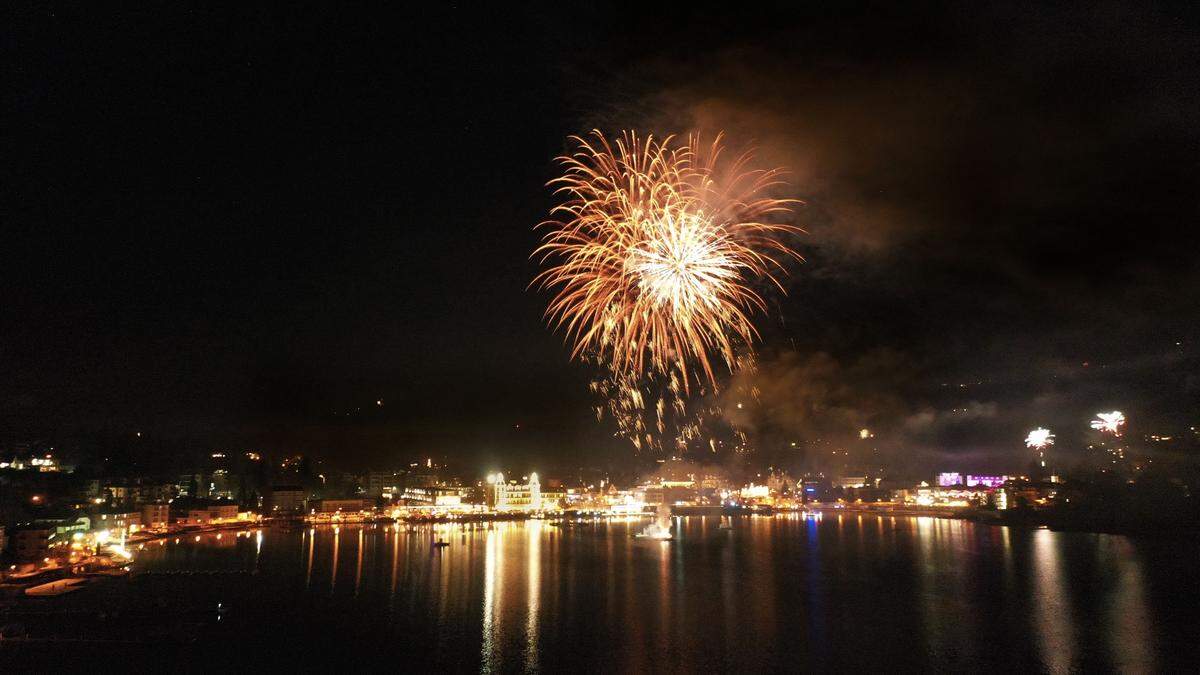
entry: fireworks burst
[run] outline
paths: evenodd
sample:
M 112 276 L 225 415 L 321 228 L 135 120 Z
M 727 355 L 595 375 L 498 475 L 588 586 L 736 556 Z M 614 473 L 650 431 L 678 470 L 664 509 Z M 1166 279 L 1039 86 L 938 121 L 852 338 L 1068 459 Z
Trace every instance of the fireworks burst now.
M 566 200 L 551 212 L 560 219 L 541 224 L 550 229 L 533 255 L 549 266 L 534 280 L 534 285 L 556 291 L 546 311 L 547 321 L 564 332 L 573 345 L 572 358 L 592 354 L 618 377 L 639 378 L 652 371 L 667 377 L 677 375 L 685 393 L 696 380 L 705 379 L 715 387 L 714 360 L 734 369 L 736 347 L 750 344 L 757 335 L 750 318 L 767 307 L 753 286 L 764 279 L 776 284 L 786 258 L 800 258 L 781 238 L 801 230 L 793 226 L 766 222 L 767 218 L 788 211 L 791 201 L 766 197 L 766 191 L 779 184 L 780 170 L 748 170 L 749 154 L 723 164 L 721 138 L 706 146 L 695 136 L 682 143 L 625 132 L 612 143 L 597 130 L 587 139 L 575 137 L 576 151 L 559 159 L 565 174 L 551 182 Z
M 1025 440 L 1026 447 L 1041 450 L 1054 444 L 1055 440 L 1055 436 L 1050 430 L 1039 427 L 1029 432 Z
M 1095 430 L 1105 433 L 1110 433 L 1114 436 L 1121 436 L 1121 428 L 1125 423 L 1125 417 L 1122 412 L 1118 411 L 1106 412 L 1097 413 L 1096 419 L 1090 422 L 1090 427 Z

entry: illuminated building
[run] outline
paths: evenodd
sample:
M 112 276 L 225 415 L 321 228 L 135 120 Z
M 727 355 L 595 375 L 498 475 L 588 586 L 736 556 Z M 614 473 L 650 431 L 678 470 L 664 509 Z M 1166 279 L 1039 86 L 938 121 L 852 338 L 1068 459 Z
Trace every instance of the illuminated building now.
M 281 485 L 273 487 L 267 497 L 266 506 L 268 513 L 279 514 L 304 512 L 306 503 L 306 492 L 301 486 Z
M 212 472 L 208 495 L 209 497 L 229 499 L 233 498 L 229 473 L 228 469 L 217 469 Z
M 41 472 L 49 472 L 58 471 L 59 468 L 51 454 L 47 454 L 43 457 L 32 457 L 29 464 Z
M 411 506 L 422 507 L 456 507 L 464 505 L 464 499 L 469 497 L 471 489 L 466 487 L 422 486 L 404 487 L 399 497 Z
M 914 489 L 898 490 L 896 500 L 904 503 L 922 506 L 939 507 L 964 507 L 973 506 L 985 503 L 988 497 L 988 490 L 982 486 L 970 487 L 933 487 L 924 485 Z
M 147 482 L 143 483 L 139 481 L 138 484 L 130 488 L 130 500 L 135 503 L 154 503 L 167 502 L 176 496 L 176 485 L 172 483 L 159 483 Z
M 393 476 L 390 472 L 370 471 L 365 478 L 365 487 L 367 496 L 371 498 L 379 498 L 384 496 L 385 492 L 391 492 L 391 487 L 394 482 Z
M 69 541 L 74 533 L 84 533 L 90 530 L 94 521 L 85 515 L 71 515 L 66 517 L 54 518 L 40 518 L 32 521 L 36 527 L 48 529 L 47 539 L 50 545 Z
M 189 525 L 205 525 L 211 523 L 211 515 L 207 509 L 201 509 L 189 509 L 183 519 L 183 523 Z
M 647 485 L 640 488 L 641 501 L 646 504 L 655 505 L 663 503 L 665 499 L 664 488 L 660 485 Z
M 768 486 L 764 485 L 756 485 L 752 484 L 741 489 L 738 494 L 744 499 L 753 499 L 758 500 L 770 498 L 770 490 Z
M 831 482 L 833 487 L 848 488 L 861 488 L 867 486 L 867 480 L 866 476 L 842 476 L 834 478 Z
M 219 521 L 236 520 L 238 516 L 238 506 L 234 503 L 217 503 L 208 505 L 207 509 L 210 514 L 211 521 Z
M 984 486 L 982 487 L 995 488 L 1001 486 L 1011 478 L 1008 476 L 982 475 L 966 475 L 965 485 L 969 487 Z
M 139 530 L 141 523 L 141 513 L 136 511 L 120 511 L 100 513 L 94 516 L 92 523 L 95 528 L 111 531 L 119 537 L 121 533 L 131 534 Z
M 61 469 L 54 459 L 52 454 L 48 453 L 42 456 L 35 455 L 25 459 L 18 457 L 14 457 L 8 461 L 0 461 L 0 469 L 27 470 L 42 472 L 55 472 Z
M 543 505 L 541 487 L 537 474 L 533 473 L 529 476 L 526 483 L 518 483 L 514 481 L 506 481 L 502 473 L 488 475 L 488 507 L 498 511 L 543 511 Z
M 215 503 L 193 505 L 186 510 L 186 514 L 181 521 L 190 525 L 198 524 L 202 525 L 217 522 L 235 521 L 239 517 L 237 504 L 229 502 L 213 502 Z
M 103 492 L 107 493 L 109 500 L 115 503 L 122 503 L 128 500 L 129 494 L 129 490 L 127 486 L 119 485 L 106 485 Z
M 358 512 L 363 510 L 366 505 L 363 499 L 353 498 L 355 499 L 322 499 L 315 502 L 312 509 L 317 513 L 330 514 L 340 512 Z
M 630 492 L 624 491 L 611 495 L 607 498 L 608 510 L 611 514 L 618 515 L 629 515 L 640 514 L 645 510 L 646 503 Z
M 203 473 L 190 473 L 181 475 L 177 484 L 177 494 L 182 497 L 203 498 L 207 498 L 209 494 L 210 484 Z
M 779 472 L 771 471 L 766 480 L 766 484 L 774 493 L 790 492 L 797 482 L 785 472 Z
M 153 503 L 149 504 L 144 504 L 141 508 L 141 523 L 146 528 L 157 529 L 166 527 L 170 524 L 169 504 L 163 503 Z
M 936 484 L 941 487 L 950 487 L 963 484 L 963 480 L 961 474 L 957 472 L 942 472 L 937 475 L 936 480 Z
M 1009 507 L 1008 493 L 1006 489 L 1002 488 L 997 490 L 993 493 L 993 500 L 997 510 L 1007 510 Z
M 824 497 L 826 492 L 825 487 L 822 481 L 812 480 L 804 480 L 801 484 L 803 500 L 806 503 L 810 501 L 818 501 Z

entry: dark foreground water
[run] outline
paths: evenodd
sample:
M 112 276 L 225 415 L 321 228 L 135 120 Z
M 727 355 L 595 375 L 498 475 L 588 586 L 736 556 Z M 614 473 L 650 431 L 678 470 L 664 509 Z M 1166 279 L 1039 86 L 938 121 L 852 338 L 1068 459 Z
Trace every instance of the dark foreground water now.
M 52 654 L 54 668 L 76 657 L 101 668 L 159 666 L 181 670 L 350 670 L 383 667 L 402 670 L 593 672 L 910 670 L 1031 672 L 1196 671 L 1200 637 L 1199 544 L 1194 536 L 1147 540 L 1118 536 L 1000 528 L 952 520 L 847 514 L 814 519 L 796 515 L 734 519 L 734 530 L 721 530 L 713 518 L 677 519 L 678 540 L 665 543 L 631 537 L 646 523 L 601 522 L 559 527 L 540 522 L 428 527 L 348 526 L 207 535 L 145 546 L 134 563 L 140 578 L 103 584 L 40 606 L 61 633 L 89 640 L 0 651 L 26 667 Z M 24 604 L 31 633 L 47 630 Z M 431 535 L 451 542 L 445 549 L 431 548 Z M 166 574 L 178 571 L 224 571 L 217 574 Z

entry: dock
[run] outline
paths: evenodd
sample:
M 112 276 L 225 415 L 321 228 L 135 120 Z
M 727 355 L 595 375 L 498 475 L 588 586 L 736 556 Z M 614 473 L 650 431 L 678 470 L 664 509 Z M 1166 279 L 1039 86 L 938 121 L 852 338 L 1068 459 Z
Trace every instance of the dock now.
M 26 588 L 25 595 L 32 597 L 55 597 L 78 590 L 86 580 L 82 578 L 66 578 Z

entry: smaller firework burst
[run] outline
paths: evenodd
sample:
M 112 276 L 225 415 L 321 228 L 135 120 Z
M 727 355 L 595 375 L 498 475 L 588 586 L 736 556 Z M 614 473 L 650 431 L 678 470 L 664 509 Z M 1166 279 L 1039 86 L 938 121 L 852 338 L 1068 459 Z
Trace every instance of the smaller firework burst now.
M 1114 436 L 1121 436 L 1121 429 L 1125 424 L 1125 417 L 1122 412 L 1118 411 L 1106 412 L 1097 413 L 1096 419 L 1090 422 L 1090 427 L 1102 433 L 1108 433 Z
M 1025 440 L 1026 446 L 1033 449 L 1041 450 L 1054 444 L 1055 440 L 1054 434 L 1048 429 L 1039 427 L 1029 432 Z

